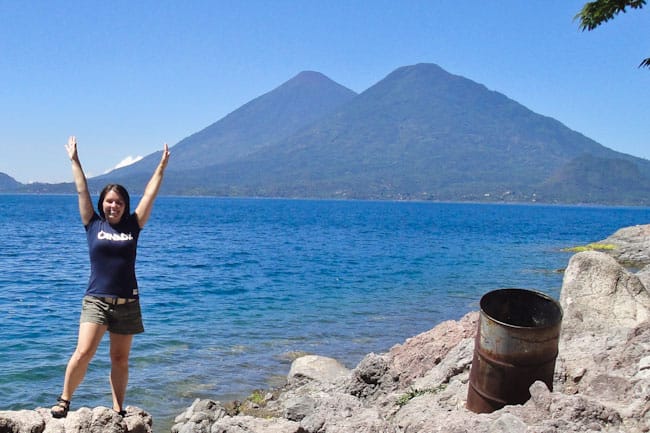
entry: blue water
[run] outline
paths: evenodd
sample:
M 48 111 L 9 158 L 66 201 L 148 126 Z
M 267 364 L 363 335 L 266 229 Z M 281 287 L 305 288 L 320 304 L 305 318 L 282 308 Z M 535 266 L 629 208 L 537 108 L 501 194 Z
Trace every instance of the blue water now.
M 272 386 L 287 374 L 293 352 L 305 352 L 334 357 L 353 368 L 367 352 L 386 352 L 393 345 L 449 319 L 457 319 L 477 307 L 482 293 L 502 287 L 526 287 L 559 297 L 563 269 L 571 256 L 560 249 L 599 240 L 621 227 L 650 222 L 650 208 L 583 207 L 338 201 L 275 200 L 159 197 L 151 219 L 140 237 L 137 267 L 146 332 L 135 337 L 127 402 L 153 413 L 156 431 L 168 431 L 173 419 L 198 397 L 224 400 L 247 397 L 254 389 Z M 27 409 L 52 405 L 61 388 L 65 365 L 75 346 L 80 302 L 88 276 L 87 247 L 74 196 L 24 196 L 0 195 L 0 410 Z M 110 407 L 108 348 L 105 340 L 73 400 L 73 407 L 102 405 Z

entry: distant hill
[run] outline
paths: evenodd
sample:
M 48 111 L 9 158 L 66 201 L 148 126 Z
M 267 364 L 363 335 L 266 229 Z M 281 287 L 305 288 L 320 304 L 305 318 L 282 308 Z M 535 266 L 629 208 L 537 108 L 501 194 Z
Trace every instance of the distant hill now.
M 163 193 L 184 195 L 193 194 L 235 196 L 447 200 L 626 204 L 650 204 L 650 161 L 613 151 L 574 131 L 554 119 L 537 114 L 505 96 L 465 78 L 450 74 L 434 64 L 418 64 L 397 69 L 375 85 L 358 95 L 316 72 L 303 72 L 272 91 L 255 99 L 227 116 L 175 145 L 163 188 Z M 112 179 L 140 191 L 160 157 L 157 152 L 133 165 L 90 180 L 94 189 Z
M 575 158 L 556 171 L 547 180 L 543 182 L 540 189 L 544 196 L 552 196 L 557 202 L 576 202 L 575 197 L 580 197 L 582 202 L 595 203 L 638 204 L 643 203 L 648 204 L 650 200 L 644 198 L 650 196 L 650 183 L 648 179 L 648 169 L 642 165 L 628 159 L 614 158 L 601 158 L 586 154 Z
M 0 192 L 11 192 L 18 191 L 22 184 L 20 183 L 8 175 L 4 173 L 0 173 Z
M 170 170 L 175 172 L 200 170 L 208 166 L 234 161 L 248 156 L 289 136 L 304 127 L 322 118 L 355 97 L 356 93 L 336 83 L 321 73 L 310 71 L 303 71 L 277 88 L 253 100 L 204 129 L 182 140 L 173 147 L 173 164 Z M 149 176 L 160 159 L 160 151 L 132 165 L 99 177 L 93 180 L 103 182 L 107 178 L 129 180 L 140 175 Z
M 636 203 L 647 202 L 649 179 L 641 174 L 650 172 L 650 162 L 615 152 L 568 128 L 552 118 L 539 115 L 501 94 L 465 78 L 449 74 L 435 64 L 422 64 L 401 68 L 319 121 L 244 158 L 183 173 L 182 178 L 169 183 L 169 191 L 183 193 L 187 185 L 204 194 L 264 196 L 392 199 L 533 201 L 579 203 L 612 202 Z M 583 176 L 584 170 L 576 170 L 587 162 L 585 155 L 599 161 L 619 160 L 627 162 L 639 172 L 638 186 L 621 195 L 613 192 L 621 182 L 628 183 L 628 172 L 611 171 L 595 191 Z M 560 178 L 562 187 L 573 184 L 572 190 L 555 188 Z M 591 191 L 583 194 L 582 185 Z

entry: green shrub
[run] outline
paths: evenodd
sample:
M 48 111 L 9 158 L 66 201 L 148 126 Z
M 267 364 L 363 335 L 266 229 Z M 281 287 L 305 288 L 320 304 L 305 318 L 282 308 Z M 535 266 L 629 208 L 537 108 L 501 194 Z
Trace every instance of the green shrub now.
M 434 388 L 416 389 L 412 388 L 405 394 L 401 396 L 397 399 L 396 404 L 401 407 L 405 405 L 412 399 L 419 396 L 429 393 L 438 393 L 446 388 L 446 384 L 442 384 Z
M 590 244 L 568 248 L 563 249 L 562 251 L 568 252 L 572 252 L 595 251 L 610 251 L 616 249 L 616 246 L 612 244 L 596 243 L 590 243 Z

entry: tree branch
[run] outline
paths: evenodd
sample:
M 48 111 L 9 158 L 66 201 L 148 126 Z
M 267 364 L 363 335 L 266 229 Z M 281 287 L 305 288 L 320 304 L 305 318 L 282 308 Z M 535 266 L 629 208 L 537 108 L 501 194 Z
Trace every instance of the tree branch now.
M 634 9 L 639 9 L 646 5 L 646 0 L 597 0 L 586 3 L 582 9 L 574 18 L 580 20 L 579 28 L 583 31 L 590 31 L 613 18 L 621 12 L 625 13 L 627 7 Z

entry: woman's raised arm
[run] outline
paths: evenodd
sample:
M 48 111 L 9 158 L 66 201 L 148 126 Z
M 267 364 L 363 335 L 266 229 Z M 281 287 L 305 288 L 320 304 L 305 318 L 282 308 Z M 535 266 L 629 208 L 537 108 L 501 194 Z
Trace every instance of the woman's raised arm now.
M 154 172 L 146 187 L 142 197 L 135 211 L 138 219 L 139 226 L 143 229 L 150 216 L 154 202 L 156 198 L 162 182 L 164 173 L 169 159 L 170 153 L 167 145 L 165 142 L 160 162 Z
M 87 181 L 78 156 L 77 147 L 77 141 L 75 136 L 70 136 L 66 148 L 67 152 L 72 164 L 73 177 L 78 195 L 79 209 L 81 220 L 84 226 L 89 223 L 94 213 L 94 210 L 87 184 Z

